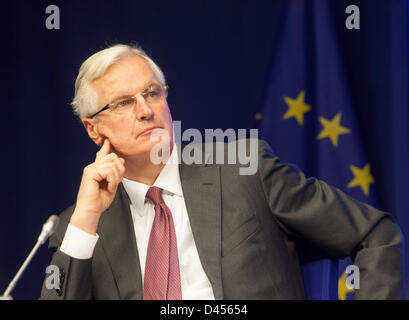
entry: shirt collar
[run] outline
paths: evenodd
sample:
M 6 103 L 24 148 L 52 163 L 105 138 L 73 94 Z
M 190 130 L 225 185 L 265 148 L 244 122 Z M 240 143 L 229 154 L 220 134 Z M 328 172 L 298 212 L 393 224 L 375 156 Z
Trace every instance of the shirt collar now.
M 183 195 L 180 178 L 179 172 L 178 159 L 178 153 L 176 145 L 174 143 L 172 152 L 167 162 L 159 174 L 153 185 L 162 189 L 166 192 L 182 197 Z M 122 182 L 125 189 L 128 195 L 138 214 L 142 215 L 144 205 L 147 192 L 151 185 L 149 185 L 123 178 Z

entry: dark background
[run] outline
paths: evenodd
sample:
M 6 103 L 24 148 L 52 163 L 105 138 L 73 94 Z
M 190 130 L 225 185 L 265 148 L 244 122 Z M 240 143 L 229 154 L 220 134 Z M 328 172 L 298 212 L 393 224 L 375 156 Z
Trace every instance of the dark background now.
M 1 157 L 2 181 L 1 185 L 0 262 L 0 292 L 4 291 L 33 246 L 48 215 L 58 213 L 74 202 L 83 167 L 92 161 L 97 150 L 68 105 L 73 96 L 73 86 L 79 66 L 87 57 L 109 45 L 120 43 L 138 43 L 150 54 L 163 70 L 170 88 L 168 100 L 174 120 L 182 120 L 182 129 L 195 128 L 202 130 L 206 128 L 257 128 L 254 114 L 262 108 L 275 44 L 282 14 L 286 7 L 286 0 L 258 1 L 8 1 L 1 4 L 2 25 L 1 130 L 2 150 Z M 380 209 L 391 212 L 403 226 L 403 231 L 408 239 L 409 179 L 408 82 L 408 0 L 363 0 L 357 1 L 329 0 L 338 34 L 358 119 L 365 142 L 365 150 L 373 165 L 372 173 L 375 179 Z M 44 275 L 51 256 L 45 246 L 39 251 L 12 294 L 15 299 L 34 299 L 39 296 Z M 345 28 L 345 8 L 350 4 L 358 5 L 361 13 L 361 29 L 352 31 Z M 49 5 L 57 5 L 60 10 L 60 30 L 47 30 L 45 9 Z

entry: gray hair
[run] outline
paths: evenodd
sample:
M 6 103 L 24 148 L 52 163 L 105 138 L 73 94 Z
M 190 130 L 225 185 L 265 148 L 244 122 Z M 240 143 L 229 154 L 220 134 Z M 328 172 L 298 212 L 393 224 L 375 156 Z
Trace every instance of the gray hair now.
M 157 79 L 164 85 L 166 84 L 164 75 L 159 67 L 140 47 L 120 44 L 117 44 L 95 53 L 82 63 L 77 77 L 75 83 L 75 89 L 74 98 L 71 103 L 74 112 L 81 120 L 91 114 L 97 112 L 98 108 L 98 96 L 91 84 L 92 81 L 102 76 L 110 66 L 117 62 L 122 56 L 129 54 L 134 54 L 144 59 L 148 63 Z

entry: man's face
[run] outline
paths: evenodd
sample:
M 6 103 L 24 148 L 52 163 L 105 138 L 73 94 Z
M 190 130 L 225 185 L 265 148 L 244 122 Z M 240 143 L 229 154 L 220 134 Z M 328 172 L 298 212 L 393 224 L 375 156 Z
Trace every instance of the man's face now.
M 136 105 L 132 108 L 119 112 L 109 109 L 98 114 L 98 121 L 88 119 L 84 119 L 83 122 L 91 138 L 98 144 L 102 144 L 105 138 L 108 138 L 115 152 L 120 156 L 127 158 L 138 156 L 149 153 L 154 145 L 158 143 L 158 140 L 152 140 L 150 136 L 152 130 L 145 131 L 148 129 L 156 129 L 168 134 L 170 141 L 170 146 L 173 146 L 173 129 L 172 120 L 166 98 L 161 99 L 159 103 L 148 104 L 141 95 L 138 94 Z M 110 66 L 103 76 L 93 81 L 92 84 L 98 95 L 99 99 L 99 109 L 123 96 L 133 96 L 143 91 L 150 85 L 154 83 L 160 83 L 146 61 L 138 56 L 131 54 L 123 57 L 116 63 Z

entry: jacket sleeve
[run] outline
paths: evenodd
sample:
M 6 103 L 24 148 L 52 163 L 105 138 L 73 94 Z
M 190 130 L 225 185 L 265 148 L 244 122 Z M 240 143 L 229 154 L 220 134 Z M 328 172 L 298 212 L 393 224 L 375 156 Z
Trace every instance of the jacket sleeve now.
M 275 218 L 285 232 L 294 236 L 308 239 L 333 256 L 342 259 L 349 256 L 359 268 L 360 280 L 360 288 L 355 295 L 355 299 L 401 299 L 403 294 L 402 281 L 403 258 L 402 247 L 402 234 L 398 226 L 390 215 L 366 204 L 358 201 L 348 196 L 340 190 L 331 186 L 324 182 L 313 178 L 306 178 L 302 172 L 295 166 L 282 163 L 273 153 L 267 143 L 260 140 L 258 154 L 259 172 L 262 185 L 270 208 Z
M 92 277 L 91 273 L 92 265 L 92 258 L 88 259 L 75 259 L 59 250 L 74 207 L 70 207 L 60 215 L 60 222 L 55 233 L 49 238 L 49 250 L 53 252 L 52 259 L 48 268 L 48 272 L 43 283 L 40 300 L 79 300 L 92 299 Z

